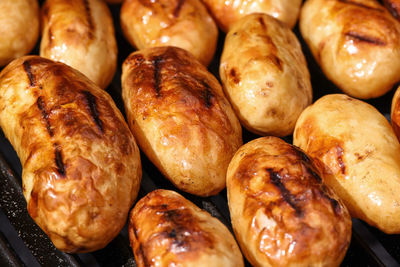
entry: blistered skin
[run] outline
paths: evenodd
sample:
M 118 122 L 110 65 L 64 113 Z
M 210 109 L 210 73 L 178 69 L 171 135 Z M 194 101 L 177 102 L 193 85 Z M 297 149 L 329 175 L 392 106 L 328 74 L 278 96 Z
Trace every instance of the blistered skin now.
M 27 54 L 32 50 L 39 36 L 39 6 L 37 0 L 0 0 L 0 7 L 0 66 L 4 66 L 14 59 Z
M 227 177 L 228 201 L 233 229 L 243 253 L 253 266 L 339 266 L 344 257 L 351 238 L 351 218 L 346 208 L 336 195 L 322 181 L 313 161 L 299 149 L 276 137 L 263 137 L 254 140 L 242 146 L 234 156 L 228 168 Z
M 358 98 L 365 99 L 379 97 L 392 89 L 393 85 L 400 80 L 400 24 L 377 0 L 307 0 L 302 9 L 300 19 L 300 30 L 314 57 L 321 67 L 326 76 L 348 95 Z
M 118 234 L 125 223 L 131 206 L 138 193 L 141 177 L 141 166 L 138 149 L 133 136 L 111 97 L 79 72 L 66 65 L 36 56 L 27 56 L 13 61 L 0 74 L 0 126 L 18 154 L 23 168 L 22 181 L 29 214 L 50 238 L 58 249 L 71 253 L 92 251 L 102 248 Z
M 216 78 L 198 61 L 188 52 L 182 49 L 174 47 L 159 47 L 145 49 L 131 54 L 124 63 L 122 69 L 122 94 L 129 125 L 136 138 L 141 149 L 166 177 L 178 188 L 189 193 L 201 196 L 217 195 L 225 186 L 226 169 L 233 155 L 242 143 L 241 128 L 237 119 Z
M 42 8 L 41 16 L 42 22 L 42 38 L 40 46 L 40 56 L 65 63 L 80 71 L 99 86 L 104 89 L 109 85 L 115 73 L 117 61 L 117 48 L 113 23 L 110 11 L 103 0 L 47 0 Z
M 162 266 L 179 266 L 208 267 L 213 266 L 236 267 L 244 266 L 242 255 L 236 242 L 229 230 L 220 221 L 198 207 L 174 191 L 164 190 L 160 189 L 152 192 L 147 195 L 138 202 L 130 214 L 129 229 L 129 235 L 137 266 L 139 267 Z
M 322 97 L 302 113 L 296 125 L 294 135 L 294 144 L 305 150 L 307 154 L 320 162 L 320 167 L 325 182 L 332 187 L 345 204 L 353 217 L 359 218 L 387 233 L 400 233 L 400 145 L 389 123 L 383 115 L 378 112 L 375 108 L 368 104 L 345 95 L 336 94 Z
M 160 0 L 156 1 L 144 0 L 128 0 L 123 3 L 120 16 L 122 29 L 125 36 L 130 43 L 139 49 L 161 46 L 174 46 L 182 48 L 190 52 L 206 66 L 210 63 L 214 55 L 216 48 L 218 33 L 218 29 L 214 21 L 200 0 Z
M 220 72 L 221 80 L 225 91 L 242 124 L 250 131 L 262 135 L 284 136 L 292 134 L 296 121 L 300 114 L 312 102 L 312 90 L 309 71 L 298 40 L 287 26 L 270 16 L 265 14 L 257 13 L 248 15 L 235 23 L 231 28 L 226 37 L 223 52 L 221 57 Z
M 301 5 L 303 0 L 202 0 L 216 20 L 219 26 L 224 32 L 228 32 L 230 28 L 236 21 L 245 16 L 252 13 L 265 13 L 287 24 L 290 28 L 294 27 L 297 21 Z

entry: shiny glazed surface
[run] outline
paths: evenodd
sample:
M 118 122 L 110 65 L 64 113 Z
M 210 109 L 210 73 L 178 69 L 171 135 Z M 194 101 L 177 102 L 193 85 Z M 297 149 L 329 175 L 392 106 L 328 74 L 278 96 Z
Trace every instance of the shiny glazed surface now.
M 39 6 L 37 0 L 0 0 L 0 7 L 0 66 L 4 66 L 14 59 L 29 53 L 35 45 L 39 35 Z
M 244 254 L 253 266 L 339 266 L 344 257 L 351 238 L 351 221 L 350 216 L 346 208 L 335 194 L 322 181 L 313 161 L 299 149 L 276 137 L 262 137 L 249 142 L 241 147 L 234 156 L 228 168 L 227 177 L 228 201 L 233 229 Z
M 389 234 L 400 233 L 400 145 L 388 121 L 373 106 L 345 95 L 336 94 L 322 97 L 304 111 L 296 124 L 293 143 L 301 148 L 314 159 L 320 162 L 320 169 L 325 182 L 332 187 L 345 204 L 353 217 L 359 218 Z
M 160 0 L 156 1 L 144 0 L 127 0 L 122 5 L 120 17 L 122 30 L 125 36 L 131 44 L 139 49 L 161 46 L 175 46 L 185 49 L 191 53 L 206 66 L 210 63 L 214 55 L 216 48 L 218 33 L 218 29 L 214 21 L 200 0 Z
M 185 198 L 173 191 L 159 189 L 148 194 L 138 202 L 130 214 L 129 229 L 129 236 L 138 267 L 151 266 L 179 266 L 208 267 L 212 266 L 235 267 L 239 267 L 244 266 L 242 255 L 234 238 L 225 225 L 205 211 L 202 210 Z
M 109 85 L 115 73 L 117 61 L 117 47 L 111 14 L 107 6 L 103 0 L 47 0 L 43 6 L 41 14 L 42 24 L 42 39 L 40 45 L 40 56 L 65 63 L 80 71 L 99 86 L 104 89 Z
M 312 91 L 309 71 L 299 42 L 296 37 L 287 26 L 266 14 L 257 13 L 248 15 L 236 22 L 226 36 L 220 67 L 220 77 L 226 93 L 242 124 L 250 131 L 263 135 L 286 136 L 292 133 L 299 114 L 312 102 Z
M 175 186 L 184 191 L 193 194 L 203 196 L 215 195 L 225 187 L 226 170 L 233 155 L 242 143 L 241 127 L 216 78 L 198 61 L 189 53 L 183 49 L 171 47 L 158 47 L 145 49 L 131 54 L 124 62 L 122 74 L 122 94 L 129 125 L 136 138 L 141 149 L 158 168 Z
M 231 25 L 244 16 L 251 13 L 266 13 L 287 24 L 290 28 L 294 27 L 297 21 L 301 5 L 303 0 L 202 0 L 216 20 L 220 28 L 225 32 L 229 31 Z
M 314 57 L 321 67 L 326 76 L 347 94 L 357 98 L 367 99 L 381 96 L 390 90 L 396 82 L 400 81 L 400 24 L 377 0 L 307 0 L 302 9 L 300 17 L 300 30 Z
M 398 87 L 392 99 L 391 112 L 391 124 L 394 131 L 399 141 L 400 141 L 400 90 Z
M 103 248 L 119 233 L 125 223 L 131 206 L 137 195 L 141 179 L 141 166 L 138 147 L 122 115 L 109 95 L 77 71 L 62 63 L 57 63 L 37 56 L 21 57 L 9 64 L 0 74 L 0 126 L 19 156 L 23 169 L 22 178 L 24 195 L 26 199 L 29 213 L 34 220 L 50 238 L 58 249 L 71 253 L 92 251 Z

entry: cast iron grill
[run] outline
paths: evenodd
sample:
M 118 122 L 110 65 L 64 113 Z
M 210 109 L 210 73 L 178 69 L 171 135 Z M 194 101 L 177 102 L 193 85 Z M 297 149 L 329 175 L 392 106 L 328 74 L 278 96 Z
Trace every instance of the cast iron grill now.
M 132 251 L 129 242 L 127 224 L 117 237 L 105 248 L 95 252 L 82 254 L 66 254 L 56 249 L 40 228 L 36 225 L 27 212 L 25 200 L 22 193 L 21 180 L 21 165 L 15 152 L 0 129 L 0 266 L 119 266 L 136 266 Z M 351 245 L 341 266 L 400 266 L 400 235 L 387 235 L 376 229 L 358 220 L 354 219 Z M 225 189 L 217 196 L 205 198 L 196 197 L 177 190 L 171 183 L 167 181 L 148 159 L 142 154 L 143 177 L 138 199 L 157 188 L 171 189 L 177 191 L 200 207 L 206 210 L 221 221 L 232 231 Z M 113 81 L 107 90 L 113 98 L 120 109 L 124 111 L 120 87 L 121 65 L 124 60 L 134 49 L 123 38 L 119 22 L 119 15 L 120 5 L 110 7 L 113 14 L 119 51 L 118 68 Z M 337 93 L 341 92 L 331 83 L 327 80 L 314 60 L 296 28 L 294 29 L 302 44 L 311 74 L 314 93 L 314 100 L 328 93 Z M 367 101 L 388 117 L 393 91 L 385 96 L 378 99 Z M 209 69 L 218 77 L 218 70 L 219 56 L 222 50 L 224 36 L 221 32 L 216 56 Z M 244 130 L 243 136 L 244 142 L 258 137 Z M 38 45 L 32 53 L 38 55 Z M 291 142 L 290 136 L 286 141 Z M 247 267 L 251 265 L 246 262 Z

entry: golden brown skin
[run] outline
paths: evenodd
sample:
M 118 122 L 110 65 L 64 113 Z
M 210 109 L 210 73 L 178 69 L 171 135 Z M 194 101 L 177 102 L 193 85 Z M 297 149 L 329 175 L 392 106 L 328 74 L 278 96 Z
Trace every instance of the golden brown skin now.
M 206 68 L 189 53 L 182 49 L 174 47 L 160 47 L 145 49 L 131 54 L 124 63 L 122 69 L 122 94 L 129 125 L 136 138 L 141 149 L 166 177 L 177 187 L 186 192 L 201 196 L 217 195 L 225 186 L 226 169 L 233 155 L 242 143 L 241 128 L 238 120 L 235 115 L 218 82 Z
M 110 96 L 79 72 L 66 65 L 36 56 L 26 56 L 13 61 L 0 74 L 0 126 L 18 154 L 23 168 L 23 192 L 27 202 L 29 214 L 50 238 L 58 249 L 72 253 L 93 251 L 104 247 L 118 234 L 125 223 L 131 206 L 138 193 L 141 177 L 141 167 L 138 148 L 123 117 Z
M 392 100 L 391 111 L 391 121 L 392 127 L 399 141 L 400 141 L 400 97 L 400 86 L 396 91 L 394 95 Z
M 125 0 L 122 6 L 120 17 L 122 30 L 126 38 L 131 44 L 139 49 L 161 46 L 175 46 L 185 49 L 191 53 L 206 66 L 210 63 L 215 53 L 218 36 L 218 29 L 214 21 L 200 0 L 159 0 L 155 1 L 145 0 Z
M 347 94 L 359 98 L 366 99 L 378 97 L 389 91 L 400 78 L 400 23 L 394 19 L 386 9 L 375 0 L 307 0 L 302 9 L 300 19 L 300 29 L 303 37 L 310 48 L 316 60 L 320 65 L 325 75 Z
M 351 238 L 351 218 L 346 208 L 338 198 L 322 181 L 313 161 L 299 149 L 276 137 L 269 136 L 256 139 L 242 146 L 234 156 L 228 168 L 227 177 L 228 201 L 233 228 L 239 244 L 244 254 L 253 266 L 339 266 L 344 257 Z
M 198 207 L 177 193 L 173 191 L 159 189 L 150 193 L 140 200 L 130 214 L 129 229 L 129 234 L 130 240 L 138 267 L 163 266 L 182 266 L 205 267 L 215 266 L 232 267 L 244 267 L 242 255 L 234 238 L 227 228 L 220 221 Z
M 109 10 L 106 4 L 103 0 L 47 0 L 43 6 L 41 15 L 42 23 L 42 38 L 40 46 L 40 56 L 65 63 L 80 71 L 99 86 L 104 89 L 109 85 L 115 73 L 117 61 L 117 48 L 112 18 Z
M 6 65 L 14 59 L 27 54 L 32 50 L 35 45 L 39 35 L 39 6 L 37 0 L 0 0 L 0 7 L 0 67 Z
M 231 26 L 238 20 L 248 14 L 255 13 L 266 13 L 287 24 L 290 28 L 294 27 L 297 21 L 302 0 L 202 0 L 216 20 L 221 29 L 225 32 L 228 32 Z
M 309 155 L 320 163 L 320 169 L 325 182 L 332 187 L 345 204 L 353 217 L 359 218 L 387 233 L 400 233 L 400 145 L 386 118 L 370 105 L 345 95 L 337 94 L 322 97 L 304 111 L 297 122 L 294 134 L 294 144 L 300 147 Z
M 308 68 L 299 42 L 294 34 L 287 26 L 270 16 L 262 13 L 254 13 L 242 18 L 232 26 L 226 37 L 220 65 L 220 74 L 224 89 L 243 126 L 255 133 L 262 135 L 284 136 L 292 134 L 296 121 L 300 114 L 312 101 L 312 90 Z

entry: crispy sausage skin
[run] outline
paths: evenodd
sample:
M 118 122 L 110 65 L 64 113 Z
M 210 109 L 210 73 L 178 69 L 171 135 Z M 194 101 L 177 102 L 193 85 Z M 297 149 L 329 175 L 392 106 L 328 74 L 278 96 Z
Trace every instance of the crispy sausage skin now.
M 46 0 L 41 12 L 42 26 L 42 38 L 40 46 L 40 56 L 65 63 L 80 71 L 99 86 L 104 89 L 109 85 L 115 73 L 117 61 L 117 48 L 112 17 L 106 3 L 102 0 Z
M 120 15 L 121 25 L 124 35 L 131 44 L 139 49 L 160 46 L 175 46 L 185 49 L 191 53 L 206 66 L 210 63 L 215 53 L 218 35 L 218 29 L 214 21 L 200 0 L 160 0 L 156 1 L 144 0 L 125 0 L 122 6 Z
M 344 257 L 351 238 L 351 218 L 346 208 L 334 193 L 324 185 L 312 160 L 299 149 L 276 137 L 269 136 L 256 139 L 242 146 L 234 156 L 228 168 L 227 177 L 228 201 L 233 228 L 239 244 L 244 254 L 253 266 L 339 266 Z
M 0 67 L 6 65 L 14 59 L 29 53 L 35 45 L 39 35 L 39 6 L 37 0 L 0 0 L 0 7 Z
M 400 145 L 386 118 L 370 105 L 364 102 L 345 95 L 336 94 L 322 97 L 302 113 L 296 125 L 294 135 L 294 144 L 300 147 L 310 156 L 321 163 L 320 168 L 325 182 L 333 188 L 346 205 L 353 217 L 359 218 L 387 233 L 400 233 Z
M 248 130 L 261 135 L 285 136 L 293 133 L 295 124 L 300 114 L 312 101 L 312 90 L 308 68 L 299 42 L 294 34 L 287 26 L 270 16 L 262 13 L 255 13 L 243 17 L 232 26 L 226 37 L 220 65 L 220 75 L 225 92 L 241 122 Z
M 358 98 L 366 99 L 378 97 L 392 89 L 393 85 L 400 80 L 400 23 L 394 19 L 386 9 L 375 0 L 307 0 L 302 9 L 300 19 L 300 30 L 314 57 L 327 77 L 332 81 L 348 95 Z
M 231 25 L 244 16 L 253 13 L 266 13 L 287 24 L 290 28 L 294 27 L 297 21 L 301 5 L 303 0 L 202 0 L 216 20 L 221 29 L 225 32 L 229 31 Z
M 109 95 L 79 72 L 62 63 L 57 63 L 38 56 L 26 56 L 13 61 L 0 73 L 0 126 L 17 152 L 23 167 L 23 191 L 30 215 L 51 239 L 57 248 L 70 253 L 92 251 L 102 248 L 117 235 L 125 223 L 131 206 L 137 195 L 141 178 L 141 166 L 138 149 L 133 136 L 119 111 Z
M 400 87 L 398 87 L 394 95 L 392 100 L 391 111 L 391 121 L 392 127 L 399 141 L 400 141 Z
M 176 47 L 159 47 L 145 49 L 131 54 L 125 61 L 122 68 L 122 95 L 125 105 L 129 125 L 136 138 L 141 149 L 166 177 L 178 188 L 189 193 L 201 196 L 215 195 L 225 187 L 226 169 L 233 155 L 242 143 L 241 128 L 237 119 L 216 78 L 209 73 L 206 68 L 187 51 Z
M 225 225 L 205 211 L 202 210 L 179 194 L 173 191 L 159 189 L 152 192 L 147 195 L 138 202 L 130 214 L 129 229 L 129 236 L 138 267 L 163 266 L 182 266 L 205 267 L 215 266 L 234 267 L 239 267 L 244 266 L 242 255 L 234 238 Z
M 227 180 L 228 198 L 233 228 L 243 252 L 253 266 L 338 266 L 342 260 L 350 242 L 351 234 L 351 222 L 349 214 L 345 207 L 332 191 L 324 185 L 312 160 L 300 150 L 275 137 L 264 137 L 252 141 L 241 147 L 234 156 L 228 168 Z

